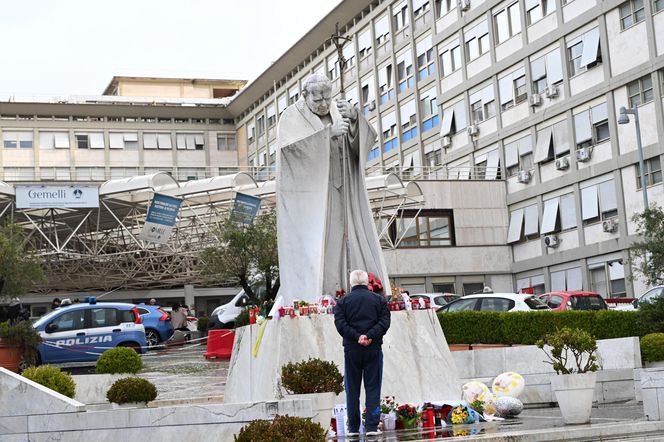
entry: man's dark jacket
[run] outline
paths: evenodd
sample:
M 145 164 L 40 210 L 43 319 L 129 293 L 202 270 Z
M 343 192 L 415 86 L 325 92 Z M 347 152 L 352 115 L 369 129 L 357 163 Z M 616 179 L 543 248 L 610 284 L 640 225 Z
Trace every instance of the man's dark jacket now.
M 343 346 L 353 348 L 365 348 L 369 349 L 381 346 L 383 337 L 390 326 L 390 313 L 388 305 L 382 295 L 378 295 L 368 290 L 367 286 L 359 285 L 354 287 L 345 297 L 338 301 L 334 309 L 335 325 L 339 333 L 343 338 Z M 365 335 L 372 340 L 371 345 L 364 347 L 357 343 L 361 335 Z

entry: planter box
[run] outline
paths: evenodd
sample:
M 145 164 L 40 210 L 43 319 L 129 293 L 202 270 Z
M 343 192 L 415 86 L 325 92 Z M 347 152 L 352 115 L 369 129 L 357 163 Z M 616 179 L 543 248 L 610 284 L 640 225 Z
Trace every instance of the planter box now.
M 330 426 L 333 409 L 336 402 L 336 394 L 333 392 L 328 392 L 326 393 L 300 394 L 296 395 L 286 395 L 283 399 L 308 399 L 312 401 L 312 406 L 313 414 L 312 421 L 319 423 L 326 431 Z
M 648 369 L 644 369 L 640 371 L 640 378 L 641 392 L 643 401 L 644 413 L 647 420 L 664 420 L 664 369 L 652 368 Z
M 21 359 L 21 353 L 18 347 L 3 343 L 0 339 L 0 367 L 3 367 L 15 373 L 18 373 L 20 363 Z
M 590 422 L 591 411 L 596 381 L 596 373 L 594 372 L 579 374 L 555 375 L 551 377 L 551 387 L 553 391 L 560 408 L 563 418 L 564 424 L 584 424 Z
M 124 377 L 133 376 L 130 374 L 91 374 L 89 375 L 76 375 L 72 376 L 76 385 L 75 396 L 75 400 L 85 404 L 93 405 L 94 404 L 104 404 L 109 402 L 106 397 L 107 392 L 114 382 Z

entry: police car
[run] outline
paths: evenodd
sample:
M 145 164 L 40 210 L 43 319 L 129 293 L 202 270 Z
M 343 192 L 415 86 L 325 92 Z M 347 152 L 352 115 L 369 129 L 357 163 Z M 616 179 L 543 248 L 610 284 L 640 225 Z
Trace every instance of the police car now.
M 75 304 L 59 308 L 38 319 L 34 325 L 43 340 L 38 347 L 40 363 L 94 362 L 105 350 L 120 346 L 131 347 L 139 353 L 144 353 L 146 348 L 145 330 L 137 308 L 133 304 L 121 303 L 101 303 L 97 304 L 94 298 L 86 298 L 88 302 Z

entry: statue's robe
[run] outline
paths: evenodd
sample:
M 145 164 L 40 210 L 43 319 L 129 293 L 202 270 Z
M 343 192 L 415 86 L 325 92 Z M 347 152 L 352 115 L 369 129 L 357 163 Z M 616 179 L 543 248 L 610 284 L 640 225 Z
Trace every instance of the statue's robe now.
M 294 299 L 316 302 L 324 295 L 331 294 L 347 285 L 348 273 L 353 270 L 362 269 L 375 274 L 382 281 L 387 294 L 390 289 L 385 265 L 369 204 L 365 181 L 365 166 L 368 149 L 375 144 L 376 132 L 360 113 L 347 136 L 335 138 L 331 137 L 331 125 L 326 125 L 307 106 L 301 97 L 297 102 L 285 109 L 280 119 L 278 129 L 277 180 L 277 220 L 279 263 L 281 284 L 279 294 L 283 299 L 283 305 L 290 305 Z M 344 233 L 344 214 L 342 160 L 342 142 L 344 138 L 348 151 L 344 165 L 348 187 L 348 220 L 350 269 L 346 268 Z M 342 118 L 334 101 L 329 112 L 333 123 Z

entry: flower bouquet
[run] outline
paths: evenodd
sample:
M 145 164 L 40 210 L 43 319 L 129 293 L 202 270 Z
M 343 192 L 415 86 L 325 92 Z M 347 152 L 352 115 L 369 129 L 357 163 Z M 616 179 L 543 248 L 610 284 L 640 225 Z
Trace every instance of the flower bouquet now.
M 472 410 L 468 406 L 464 405 L 458 405 L 452 409 L 447 418 L 448 423 L 453 424 L 470 424 L 475 423 L 475 416 Z
M 420 415 L 415 406 L 409 404 L 405 404 L 400 406 L 396 410 L 397 418 L 397 422 L 399 422 L 403 429 L 410 429 L 415 428 Z
M 396 413 L 397 404 L 396 404 L 394 396 L 385 396 L 381 401 L 381 421 L 383 424 L 383 430 L 394 430 L 396 427 L 397 416 Z

